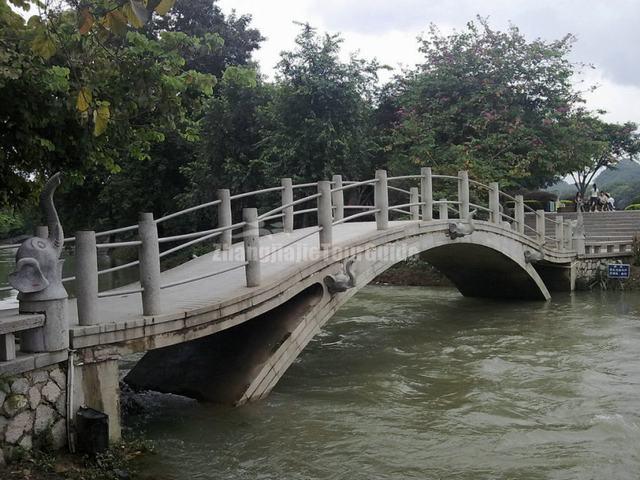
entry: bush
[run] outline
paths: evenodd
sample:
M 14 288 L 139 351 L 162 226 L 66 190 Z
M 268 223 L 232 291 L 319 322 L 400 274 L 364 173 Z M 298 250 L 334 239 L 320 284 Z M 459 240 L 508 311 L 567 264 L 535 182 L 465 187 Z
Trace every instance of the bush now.
M 631 204 L 626 207 L 625 210 L 640 210 L 640 204 Z
M 4 238 L 24 231 L 24 220 L 22 216 L 10 210 L 2 210 L 0 213 L 0 238 Z

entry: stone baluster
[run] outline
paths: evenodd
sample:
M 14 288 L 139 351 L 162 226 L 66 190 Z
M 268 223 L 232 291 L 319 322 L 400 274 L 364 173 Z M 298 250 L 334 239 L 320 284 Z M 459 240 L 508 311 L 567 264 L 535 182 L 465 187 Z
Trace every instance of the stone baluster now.
M 564 251 L 564 231 L 563 233 L 564 225 L 564 220 L 562 216 L 556 216 L 555 233 L 556 241 L 558 250 Z
M 143 315 L 155 315 L 160 313 L 161 309 L 160 276 L 160 265 L 158 235 L 157 227 L 152 213 L 141 213 L 139 217 L 138 232 L 141 243 L 139 247 L 139 266 L 140 282 L 143 289 L 142 293 Z
M 78 321 L 81 326 L 97 324 L 98 322 L 97 308 L 98 296 L 98 269 L 97 260 L 96 237 L 94 231 L 79 231 L 75 233 L 75 264 L 76 288 Z
M 421 184 L 422 208 L 422 221 L 429 221 L 433 220 L 433 207 L 432 172 L 430 167 L 421 167 Z
M 243 240 L 246 265 L 245 265 L 246 287 L 256 287 L 260 285 L 261 275 L 261 270 L 259 246 L 259 225 L 257 208 L 243 208 L 243 220 L 245 224 L 243 228 Z
M 230 195 L 230 189 L 219 189 L 217 192 L 217 197 L 221 202 L 218 206 L 218 228 L 229 227 L 232 225 L 232 215 Z M 220 248 L 223 250 L 229 250 L 232 244 L 232 230 L 224 230 L 220 236 Z
M 538 243 L 544 244 L 545 240 L 546 231 L 545 214 L 544 210 L 536 210 L 536 231 Z
M 571 221 L 565 221 L 565 223 L 563 231 L 563 235 L 565 242 L 565 249 L 569 250 L 573 250 L 573 226 Z
M 410 206 L 411 220 L 416 221 L 420 221 L 420 205 L 418 205 L 420 201 L 419 196 L 419 191 L 417 187 L 410 187 L 410 202 L 412 205 Z
M 445 199 L 440 199 L 438 204 L 439 206 L 439 219 L 442 220 L 448 220 L 448 207 L 447 200 Z
M 283 206 L 293 202 L 293 186 L 291 178 L 281 178 L 281 185 L 283 189 L 281 193 L 281 201 Z M 290 206 L 283 209 L 283 229 L 285 233 L 289 233 L 293 232 L 294 226 L 294 207 Z
M 333 220 L 336 221 L 344 219 L 344 194 L 343 190 L 338 190 L 331 193 L 333 208 Z M 342 175 L 333 175 L 332 180 L 333 182 L 332 189 L 341 189 L 343 186 Z
M 489 184 L 490 188 L 489 193 L 489 206 L 491 213 L 491 221 L 497 224 L 501 224 L 502 217 L 500 210 L 499 185 L 496 181 Z
M 459 218 L 465 221 L 469 218 L 469 188 L 468 171 L 458 171 L 458 184 Z
M 320 195 L 317 200 L 317 207 L 318 225 L 321 229 L 319 235 L 320 249 L 325 250 L 330 249 L 332 245 L 332 225 L 333 221 L 332 214 L 332 205 L 331 182 L 327 181 L 318 181 L 318 192 Z
M 388 195 L 387 174 L 386 170 L 377 170 L 375 177 L 377 181 L 375 185 L 374 196 L 376 212 L 375 214 L 377 229 L 380 230 L 386 230 L 388 226 L 389 208 Z
M 515 195 L 515 213 L 516 231 L 521 234 L 524 234 L 525 230 L 525 219 L 524 200 L 522 195 Z

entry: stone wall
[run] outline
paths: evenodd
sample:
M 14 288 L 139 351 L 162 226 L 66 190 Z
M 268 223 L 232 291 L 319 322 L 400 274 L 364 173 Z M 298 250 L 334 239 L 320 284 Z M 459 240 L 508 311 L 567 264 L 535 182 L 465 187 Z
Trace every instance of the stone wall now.
M 626 257 L 604 257 L 600 258 L 582 258 L 576 262 L 576 290 L 584 290 L 596 288 L 607 289 L 612 287 L 616 287 L 616 282 L 619 283 L 619 281 L 613 279 L 609 279 L 607 272 L 608 268 L 607 265 L 613 263 L 630 263 L 630 258 Z
M 66 445 L 66 369 L 59 364 L 10 377 L 0 377 L 0 464 L 16 455 L 22 450 L 29 450 L 33 448 L 43 448 L 60 449 Z

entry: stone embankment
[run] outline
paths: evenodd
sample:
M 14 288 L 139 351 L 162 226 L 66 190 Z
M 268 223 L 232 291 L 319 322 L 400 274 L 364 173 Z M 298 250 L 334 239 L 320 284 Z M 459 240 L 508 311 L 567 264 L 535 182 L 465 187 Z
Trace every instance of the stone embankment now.
M 40 369 L 14 377 L 0 377 L 0 452 L 0 466 L 24 450 L 31 450 L 32 447 L 58 449 L 66 445 L 66 374 L 60 366 L 57 365 Z

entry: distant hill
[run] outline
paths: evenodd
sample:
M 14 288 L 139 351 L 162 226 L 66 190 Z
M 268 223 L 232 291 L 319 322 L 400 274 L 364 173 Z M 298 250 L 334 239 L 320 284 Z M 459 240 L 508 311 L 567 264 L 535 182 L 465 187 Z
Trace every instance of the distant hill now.
M 618 209 L 622 209 L 632 203 L 640 203 L 640 164 L 630 160 L 626 159 L 621 161 L 613 168 L 607 169 L 599 174 L 594 181 L 599 189 L 609 192 L 614 198 Z M 564 181 L 560 181 L 544 189 L 547 191 L 556 194 L 562 199 L 574 199 L 576 191 L 575 186 Z
M 617 164 L 615 168 L 608 169 L 599 174 L 595 181 L 599 189 L 609 192 L 615 198 L 617 209 L 622 209 L 632 203 L 636 203 L 640 198 L 640 164 L 630 160 L 622 160 Z

